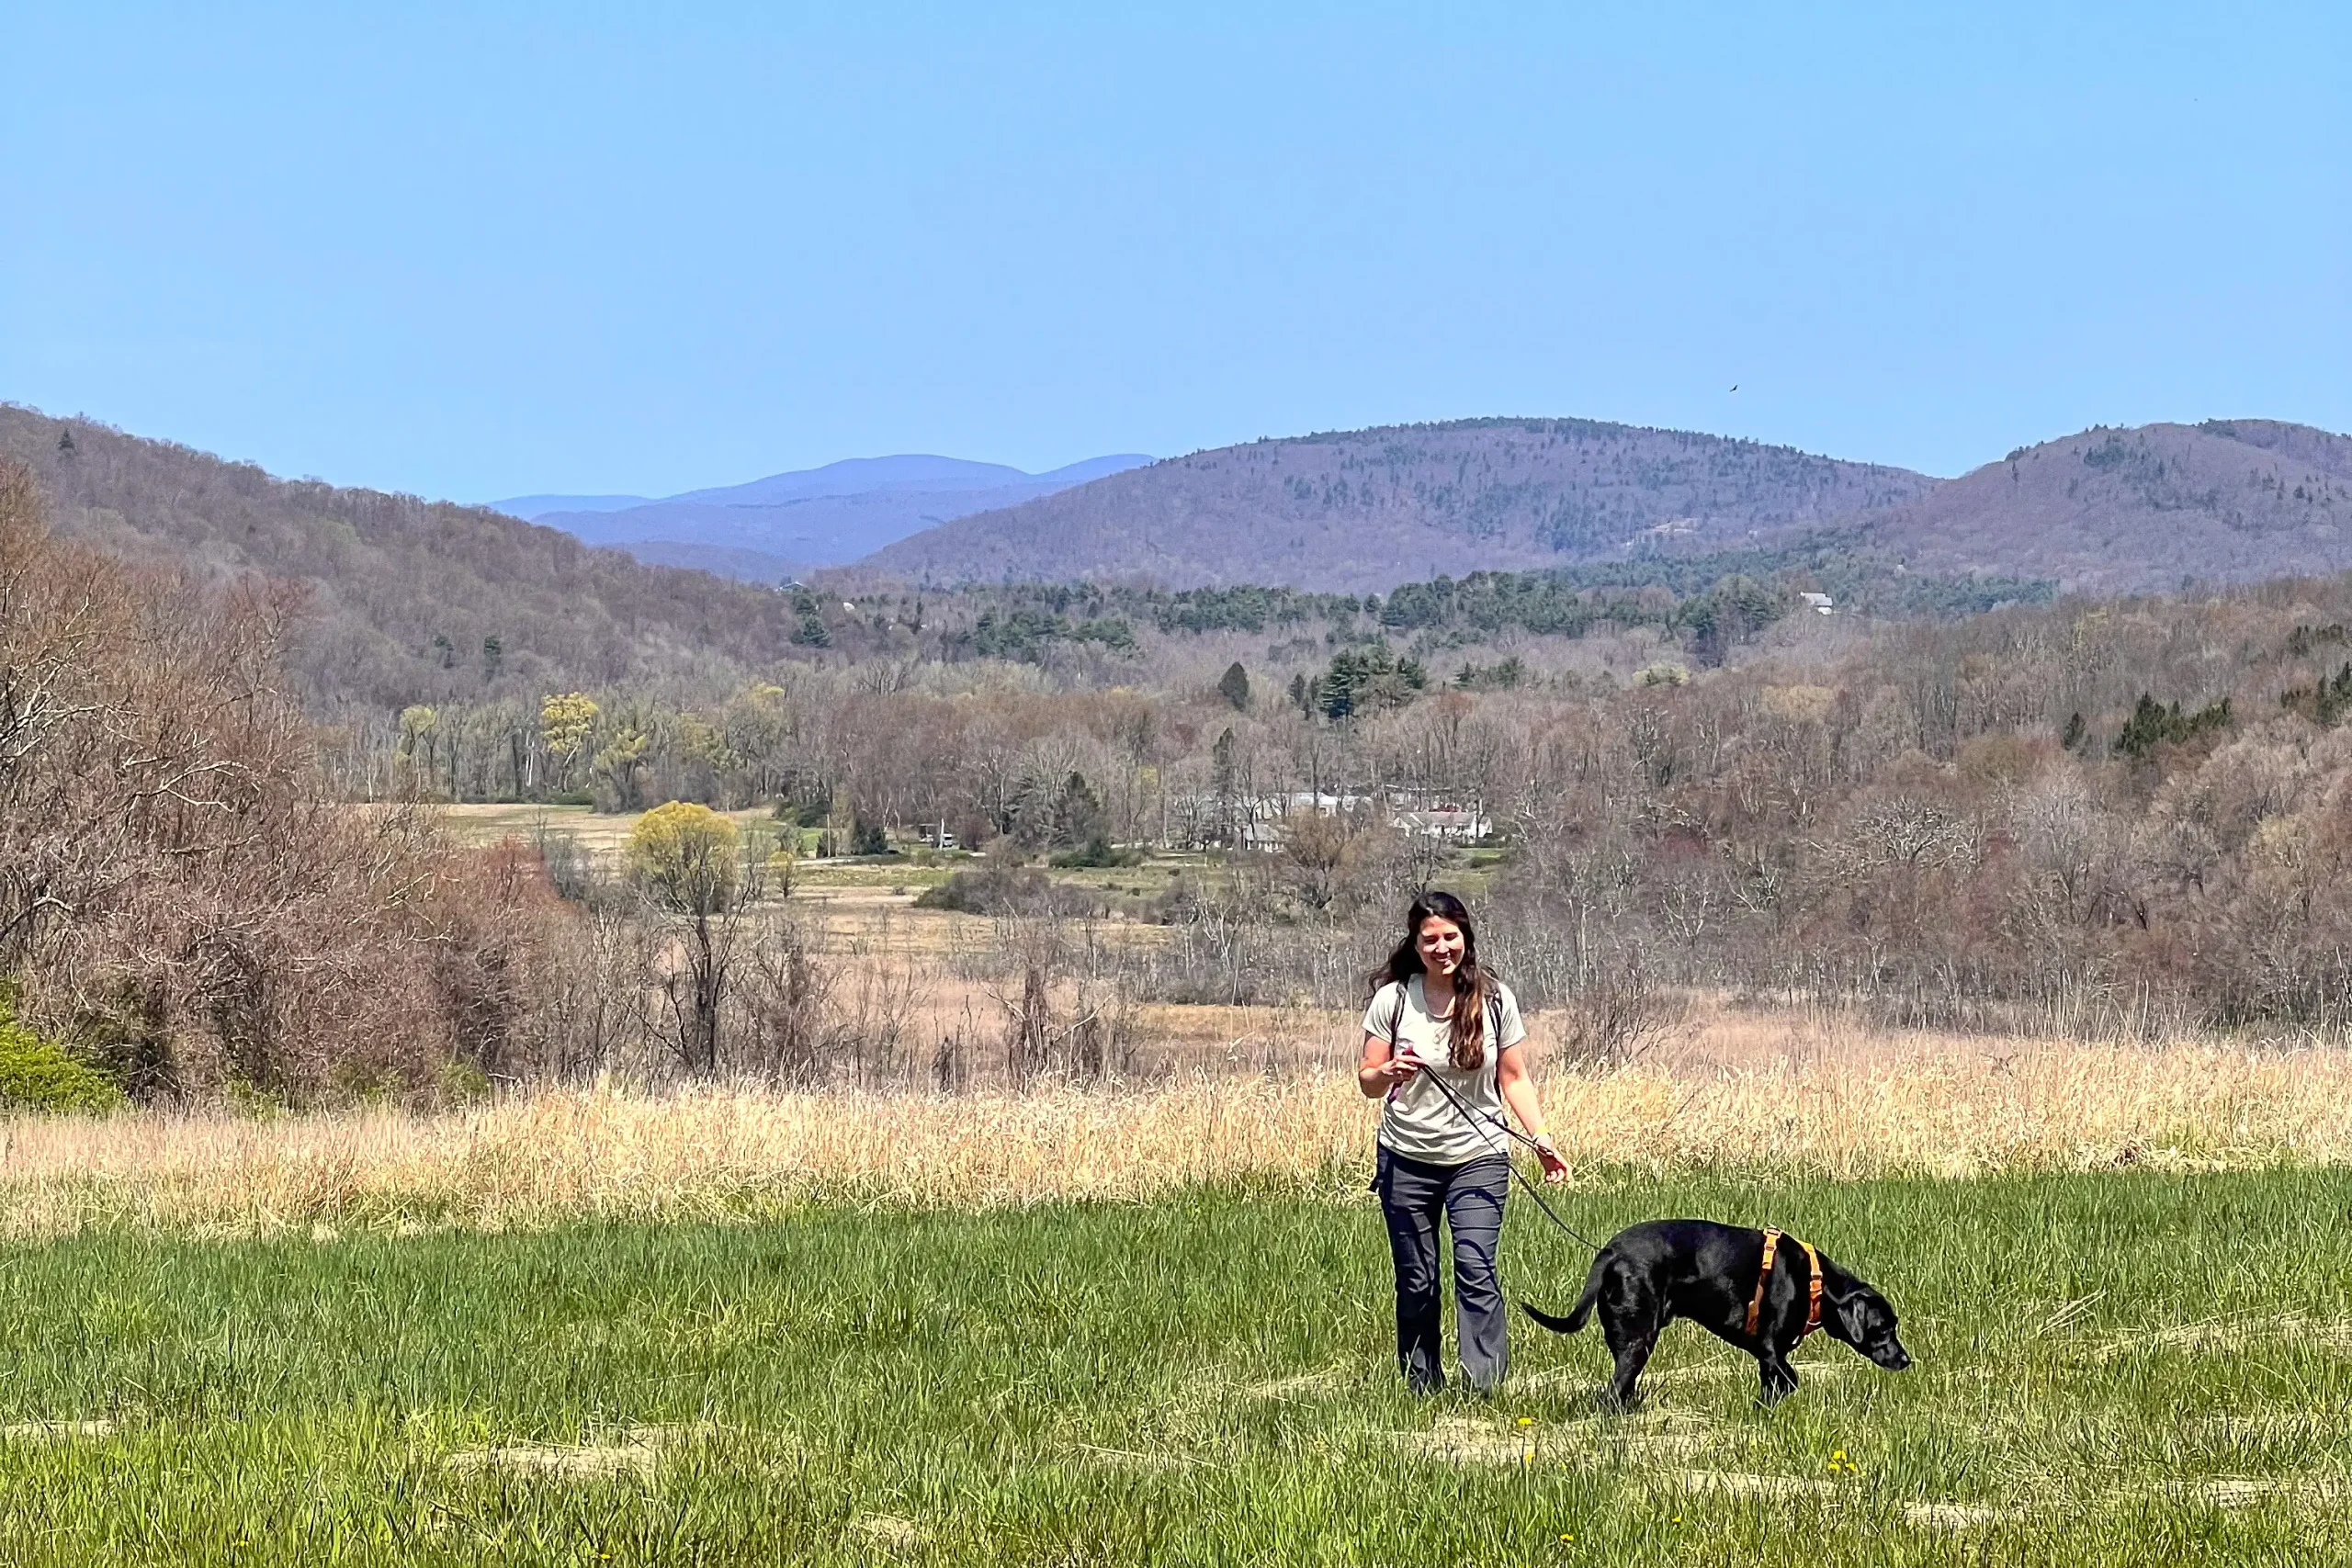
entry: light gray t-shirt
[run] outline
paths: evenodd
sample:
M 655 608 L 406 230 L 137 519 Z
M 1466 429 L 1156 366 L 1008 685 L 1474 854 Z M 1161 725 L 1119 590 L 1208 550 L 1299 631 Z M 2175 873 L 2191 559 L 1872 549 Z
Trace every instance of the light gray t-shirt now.
M 1451 1166 L 1508 1150 L 1508 1139 L 1487 1118 L 1504 1115 L 1495 1068 L 1499 1051 L 1521 1043 L 1527 1035 L 1513 993 L 1497 981 L 1488 1006 L 1487 1030 L 1481 1062 L 1466 1073 L 1452 1066 L 1449 1018 L 1431 1017 L 1419 975 L 1408 980 L 1400 1014 L 1396 983 L 1385 983 L 1374 994 L 1363 1018 L 1363 1032 L 1413 1055 L 1422 1068 L 1412 1080 L 1387 1097 L 1378 1134 L 1380 1145 L 1407 1158 Z M 1437 1074 L 1480 1122 L 1475 1126 L 1428 1077 Z

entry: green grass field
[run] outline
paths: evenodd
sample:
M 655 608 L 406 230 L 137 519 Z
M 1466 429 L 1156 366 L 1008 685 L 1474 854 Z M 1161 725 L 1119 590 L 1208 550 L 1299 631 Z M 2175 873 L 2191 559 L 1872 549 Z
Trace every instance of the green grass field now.
M 2342 1503 L 2352 1484 L 2352 1171 L 2285 1170 L 2190 1178 L 2132 1173 L 1958 1183 L 1683 1181 L 1573 1199 L 1588 1229 L 1678 1212 L 1786 1224 L 1877 1281 L 1901 1307 L 1917 1370 L 1888 1375 L 1819 1340 L 1801 1359 L 1806 1386 L 1770 1415 L 1752 1407 L 1753 1367 L 1684 1325 L 1668 1334 L 1643 1414 L 1603 1421 L 1589 1404 L 1605 1360 L 1597 1334 L 1562 1339 L 1516 1322 L 1514 1382 L 1498 1400 L 1407 1401 L 1390 1366 L 1385 1254 L 1373 1209 L 1205 1190 L 1157 1204 L 938 1213 L 813 1208 L 774 1224 L 213 1242 L 109 1233 L 0 1252 L 0 1562 L 1320 1562 L 1391 1564 L 2332 1562 L 2352 1555 Z M 1585 1259 L 1518 1200 L 1505 1245 L 1512 1288 L 1556 1306 L 1573 1296 Z

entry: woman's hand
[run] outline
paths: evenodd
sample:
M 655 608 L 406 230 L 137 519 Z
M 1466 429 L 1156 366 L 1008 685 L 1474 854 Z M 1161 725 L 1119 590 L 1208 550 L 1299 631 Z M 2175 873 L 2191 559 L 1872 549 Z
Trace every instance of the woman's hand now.
M 1569 1173 L 1569 1168 L 1564 1157 L 1559 1155 L 1548 1133 L 1536 1134 L 1532 1141 L 1537 1156 L 1544 1168 L 1545 1180 L 1549 1185 L 1565 1182 Z
M 1408 1050 L 1397 1050 L 1387 1041 L 1376 1035 L 1367 1033 L 1359 1065 L 1358 1079 L 1360 1090 L 1367 1098 L 1379 1099 L 1409 1080 L 1419 1068 Z
M 1498 1087 L 1501 1097 L 1517 1117 L 1521 1127 L 1529 1129 L 1528 1139 L 1533 1145 L 1549 1183 L 1565 1182 L 1569 1166 L 1557 1152 L 1544 1126 L 1544 1115 L 1519 1043 L 1502 1048 L 1498 1059 Z

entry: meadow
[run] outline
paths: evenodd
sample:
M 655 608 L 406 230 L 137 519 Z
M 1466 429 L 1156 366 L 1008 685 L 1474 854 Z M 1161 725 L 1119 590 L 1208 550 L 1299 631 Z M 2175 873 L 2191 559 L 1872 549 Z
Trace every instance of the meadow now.
M 1785 1225 L 1875 1281 L 1900 1307 L 1916 1369 L 1888 1375 L 1822 1339 L 1802 1352 L 1803 1389 L 1770 1415 L 1755 1408 L 1753 1364 L 1686 1326 L 1669 1333 L 1635 1416 L 1597 1413 L 1602 1345 L 1514 1324 L 1514 1374 L 1500 1397 L 1408 1401 L 1393 1376 L 1385 1244 L 1363 1183 L 1370 1113 L 1333 1072 L 1190 1074 L 1149 1085 L 985 1095 L 538 1090 L 455 1111 L 10 1120 L 0 1152 L 0 1560 L 11 1562 L 1023 1562 L 1641 1563 L 2320 1562 L 2352 1551 L 2342 1504 L 2352 1484 L 2352 1069 L 2334 1047 L 2104 1046 L 1886 1034 L 1723 1018 L 1666 1062 L 1549 1077 L 1551 1115 L 1577 1168 L 1557 1203 L 1589 1235 L 1668 1213 Z M 1556 1308 L 1573 1296 L 1588 1259 L 1520 1198 L 1506 1228 L 1505 1275 L 1514 1293 Z
M 1604 1420 L 1590 1406 L 1600 1347 L 1516 1326 L 1514 1378 L 1499 1399 L 1406 1400 L 1388 1367 L 1384 1248 L 1369 1207 L 1204 1184 L 1147 1203 L 1058 1202 L 972 1213 L 817 1202 L 754 1223 L 571 1224 L 531 1234 L 317 1232 L 218 1242 L 116 1229 L 8 1251 L 0 1556 L 12 1562 L 1123 1562 L 1546 1563 L 2312 1562 L 2342 1559 L 2352 1348 L 2352 1176 L 2333 1169 L 1878 1179 L 1624 1179 L 1577 1194 L 1570 1212 L 1594 1229 L 1666 1211 L 1780 1221 L 1866 1270 L 1903 1306 L 1917 1368 L 1888 1375 L 1819 1340 L 1800 1359 L 1804 1388 L 1770 1416 L 1753 1407 L 1753 1366 L 1685 1328 L 1668 1337 L 1640 1415 Z M 1516 1288 L 1556 1305 L 1573 1291 L 1582 1257 L 1522 1211 L 1505 1242 Z

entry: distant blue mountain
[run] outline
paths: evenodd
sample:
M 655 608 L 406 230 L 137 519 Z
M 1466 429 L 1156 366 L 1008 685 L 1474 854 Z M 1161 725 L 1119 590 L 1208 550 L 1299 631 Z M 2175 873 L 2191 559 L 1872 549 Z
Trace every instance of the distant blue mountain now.
M 729 505 L 763 505 L 822 496 L 846 496 L 883 491 L 961 491 L 1004 486 L 1032 486 L 1042 479 L 1009 466 L 922 455 L 841 460 L 814 469 L 783 473 L 735 486 L 695 491 L 667 498 L 671 502 Z
M 740 485 L 695 491 L 658 500 L 628 496 L 530 495 L 491 503 L 493 509 L 567 531 L 591 544 L 619 547 L 650 562 L 696 565 L 727 576 L 763 581 L 811 567 L 846 563 L 942 522 L 1042 497 L 1155 461 L 1143 455 L 1106 455 L 1037 475 L 1006 466 L 927 455 L 841 460 L 818 468 L 777 474 Z
M 653 498 L 624 495 L 563 495 L 549 494 L 514 497 L 487 503 L 493 510 L 531 522 L 554 512 L 612 512 L 649 504 Z

